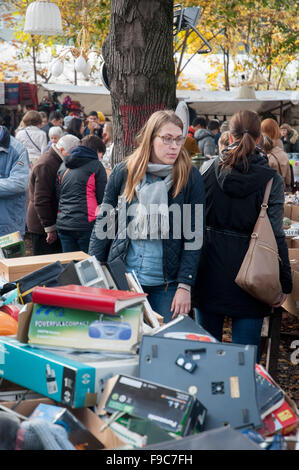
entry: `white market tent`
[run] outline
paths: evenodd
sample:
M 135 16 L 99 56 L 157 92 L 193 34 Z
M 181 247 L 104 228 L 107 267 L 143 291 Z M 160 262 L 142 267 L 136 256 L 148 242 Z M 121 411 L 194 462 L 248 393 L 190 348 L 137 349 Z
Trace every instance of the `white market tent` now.
M 279 91 L 273 90 L 259 91 L 255 91 L 256 99 L 244 99 L 238 98 L 239 89 L 237 88 L 231 91 L 212 91 L 182 90 L 178 90 L 177 94 L 178 100 L 183 100 L 195 111 L 196 115 L 203 115 L 211 118 L 215 116 L 219 118 L 228 117 L 241 110 L 251 110 L 260 113 L 270 112 L 277 116 L 281 120 L 284 111 L 299 102 L 299 97 L 295 102 L 295 93 L 290 91 Z
M 242 99 L 238 98 L 239 89 L 237 88 L 231 91 L 177 90 L 177 97 L 179 101 L 185 101 L 191 109 L 195 111 L 196 115 L 203 115 L 211 118 L 215 116 L 220 118 L 232 116 L 236 111 L 247 109 L 255 111 L 259 113 L 271 112 L 278 116 L 278 120 L 280 120 L 284 111 L 290 107 L 299 103 L 298 93 L 290 91 L 278 91 L 274 90 L 256 91 L 256 99 Z M 41 84 L 38 89 L 38 98 L 40 102 L 44 94 L 57 92 L 61 103 L 65 97 L 69 95 L 71 99 L 79 101 L 87 113 L 93 110 L 98 111 L 102 111 L 107 117 L 112 115 L 110 92 L 103 86 L 78 86 L 67 84 Z

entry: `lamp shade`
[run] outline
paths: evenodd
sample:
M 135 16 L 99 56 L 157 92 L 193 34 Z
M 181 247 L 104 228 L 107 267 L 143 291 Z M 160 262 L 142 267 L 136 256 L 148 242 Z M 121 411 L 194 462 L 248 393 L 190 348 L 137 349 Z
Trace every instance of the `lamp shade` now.
M 76 60 L 75 63 L 75 68 L 77 72 L 80 72 L 84 74 L 87 70 L 87 63 L 85 59 L 81 54 Z
M 256 96 L 254 88 L 251 86 L 246 85 L 242 85 L 239 89 L 237 97 L 237 99 L 256 99 Z
M 58 59 L 57 59 L 52 63 L 51 68 L 51 72 L 54 77 L 58 77 L 59 76 L 63 73 L 64 67 L 64 65 L 62 61 Z
M 24 31 L 31 34 L 38 35 L 60 35 L 63 33 L 62 28 L 62 24 L 60 11 L 57 5 L 48 0 L 39 0 L 29 4 L 29 5 L 26 11 Z
M 87 61 L 85 70 L 83 74 L 86 78 L 87 78 L 91 72 L 91 70 L 92 68 L 90 63 L 88 62 Z

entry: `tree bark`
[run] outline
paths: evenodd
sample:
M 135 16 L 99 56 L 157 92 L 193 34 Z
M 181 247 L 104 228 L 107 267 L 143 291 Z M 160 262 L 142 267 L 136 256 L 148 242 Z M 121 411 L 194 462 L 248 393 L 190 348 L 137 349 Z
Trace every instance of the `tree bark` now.
M 229 72 L 229 65 L 230 53 L 228 49 L 223 49 L 223 59 L 224 71 L 225 85 L 225 89 L 226 91 L 230 91 L 230 87 Z
M 112 114 L 114 137 L 114 164 L 120 161 L 133 150 L 136 135 L 151 114 L 159 109 L 174 109 L 176 104 L 175 69 L 173 55 L 173 0 L 111 0 L 111 16 L 110 31 L 103 45 L 102 52 L 106 64 L 112 104 Z
M 34 44 L 32 47 L 32 57 L 33 65 L 34 81 L 35 85 L 37 85 L 37 74 L 36 57 L 36 48 Z

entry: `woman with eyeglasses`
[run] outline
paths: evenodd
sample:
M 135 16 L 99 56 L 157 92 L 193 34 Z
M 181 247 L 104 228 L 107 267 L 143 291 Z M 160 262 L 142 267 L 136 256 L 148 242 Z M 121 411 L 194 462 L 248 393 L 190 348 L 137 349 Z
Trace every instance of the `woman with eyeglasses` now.
M 111 261 L 121 259 L 125 264 L 127 272 L 134 271 L 143 289 L 148 295 L 148 300 L 153 310 L 164 317 L 164 322 L 168 322 L 180 314 L 189 314 L 191 307 L 191 288 L 195 280 L 202 242 L 203 222 L 205 198 L 204 187 L 200 174 L 196 168 L 192 166 L 189 155 L 184 148 L 183 123 L 173 111 L 166 110 L 155 112 L 143 127 L 138 137 L 138 145 L 135 151 L 124 161 L 114 167 L 105 190 L 104 200 L 94 227 L 89 247 L 89 255 L 95 255 L 100 262 Z M 114 210 L 118 205 L 118 231 L 112 242 L 108 227 Z M 124 224 L 121 217 L 125 208 Z

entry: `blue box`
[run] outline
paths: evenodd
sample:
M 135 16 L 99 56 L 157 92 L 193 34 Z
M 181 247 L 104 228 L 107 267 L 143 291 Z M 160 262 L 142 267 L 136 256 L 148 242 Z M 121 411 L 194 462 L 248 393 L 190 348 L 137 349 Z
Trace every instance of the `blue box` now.
M 2 336 L 0 339 L 0 376 L 7 380 L 30 389 L 65 405 L 73 408 L 96 405 L 97 395 L 95 388 L 96 380 L 96 368 L 87 364 L 78 362 L 61 356 L 51 351 L 35 348 L 27 344 L 21 343 L 14 338 Z
M 126 355 L 109 353 L 98 353 L 62 350 L 57 352 L 32 346 L 7 336 L 0 336 L 0 377 L 39 393 L 67 406 L 73 408 L 96 405 L 99 396 L 103 390 L 108 379 L 120 373 L 137 376 L 139 364 L 139 355 Z

